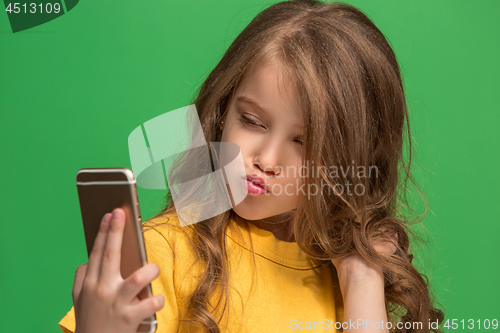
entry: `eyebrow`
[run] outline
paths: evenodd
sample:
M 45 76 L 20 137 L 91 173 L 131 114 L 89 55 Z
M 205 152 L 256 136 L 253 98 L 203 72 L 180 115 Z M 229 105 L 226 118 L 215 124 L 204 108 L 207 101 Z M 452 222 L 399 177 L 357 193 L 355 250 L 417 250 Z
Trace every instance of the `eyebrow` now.
M 236 100 L 240 103 L 243 102 L 250 104 L 259 110 L 269 115 L 270 113 L 270 112 L 258 104 L 257 102 L 250 98 L 244 95 L 239 95 Z M 294 127 L 298 128 L 303 129 L 303 126 L 297 125 Z
M 241 95 L 237 97 L 237 101 L 240 102 L 244 102 L 252 105 L 256 108 L 265 113 L 269 113 L 266 109 L 261 106 L 255 101 L 248 97 L 243 95 Z

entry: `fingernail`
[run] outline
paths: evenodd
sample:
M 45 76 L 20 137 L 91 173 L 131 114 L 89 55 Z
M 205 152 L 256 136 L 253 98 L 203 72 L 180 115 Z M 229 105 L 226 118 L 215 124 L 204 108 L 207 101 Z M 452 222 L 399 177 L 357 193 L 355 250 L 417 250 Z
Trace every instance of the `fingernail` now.
M 155 307 L 156 307 L 161 309 L 162 305 L 164 302 L 164 297 L 161 295 L 156 295 L 155 298 L 155 304 L 156 302 Z
M 108 213 L 106 214 L 105 215 L 103 221 L 103 222 L 107 224 L 108 223 L 112 220 L 111 219 L 112 214 Z
M 119 211 L 115 210 L 114 212 L 113 210 L 113 218 L 114 220 L 118 220 L 122 218 L 122 214 L 121 211 Z

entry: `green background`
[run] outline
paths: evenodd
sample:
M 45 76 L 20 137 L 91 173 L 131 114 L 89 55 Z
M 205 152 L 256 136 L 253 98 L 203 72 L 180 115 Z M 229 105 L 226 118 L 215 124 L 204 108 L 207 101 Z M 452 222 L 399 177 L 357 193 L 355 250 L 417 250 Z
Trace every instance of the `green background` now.
M 73 10 L 50 22 L 13 34 L 6 13 L 0 13 L 0 89 L 1 139 L 0 332 L 59 332 L 58 322 L 72 306 L 71 291 L 75 268 L 87 260 L 75 181 L 76 170 L 85 167 L 130 167 L 127 139 L 132 130 L 153 117 L 189 104 L 196 90 L 237 35 L 258 12 L 274 2 L 268 1 L 94 1 L 81 1 Z M 416 150 L 415 175 L 429 200 L 431 210 L 423 224 L 427 230 L 432 261 L 421 251 L 416 259 L 427 258 L 424 265 L 439 300 L 445 307 L 446 317 L 452 319 L 500 319 L 500 260 L 498 188 L 499 184 L 499 61 L 500 1 L 431 0 L 353 0 L 347 2 L 359 7 L 376 23 L 392 44 L 402 67 L 413 126 L 412 132 Z M 139 189 L 143 219 L 160 210 L 165 192 Z

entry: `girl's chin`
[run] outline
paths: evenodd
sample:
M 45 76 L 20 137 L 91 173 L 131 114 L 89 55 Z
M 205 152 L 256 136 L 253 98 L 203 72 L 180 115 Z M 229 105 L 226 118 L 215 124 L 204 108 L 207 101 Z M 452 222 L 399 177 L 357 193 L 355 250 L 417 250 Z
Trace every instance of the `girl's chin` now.
M 236 214 L 240 217 L 246 220 L 256 220 L 260 219 L 265 218 L 267 214 L 266 214 L 265 210 L 261 207 L 260 209 L 254 205 L 248 205 L 245 201 L 247 200 L 244 200 L 239 204 L 235 207 L 233 209 Z
M 258 207 L 254 205 L 246 205 L 245 200 L 233 208 L 234 212 L 240 217 L 246 220 L 259 220 L 284 213 L 287 210 L 276 210 L 276 206 L 272 207 L 275 209 L 266 209 L 261 203 Z

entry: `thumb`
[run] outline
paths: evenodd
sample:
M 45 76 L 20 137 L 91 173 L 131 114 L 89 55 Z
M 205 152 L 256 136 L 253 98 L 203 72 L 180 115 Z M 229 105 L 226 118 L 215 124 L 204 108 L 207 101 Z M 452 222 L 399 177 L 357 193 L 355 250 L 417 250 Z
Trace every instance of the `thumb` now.
M 83 285 L 84 277 L 85 279 L 88 264 L 83 264 L 78 267 L 75 273 L 75 275 L 73 287 L 72 292 L 73 304 L 75 305 L 77 301 Z

